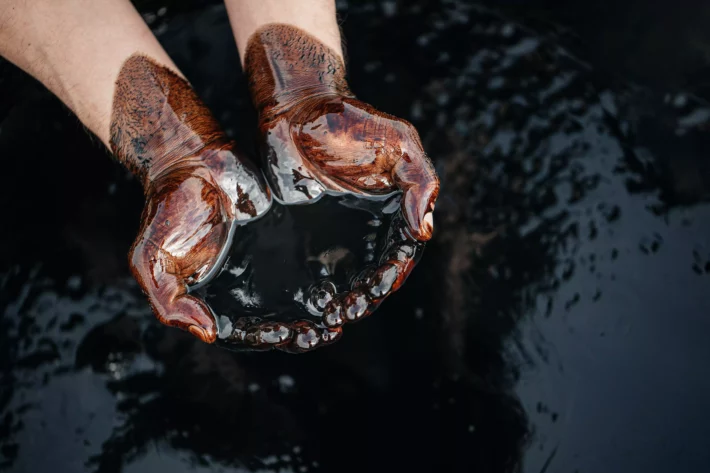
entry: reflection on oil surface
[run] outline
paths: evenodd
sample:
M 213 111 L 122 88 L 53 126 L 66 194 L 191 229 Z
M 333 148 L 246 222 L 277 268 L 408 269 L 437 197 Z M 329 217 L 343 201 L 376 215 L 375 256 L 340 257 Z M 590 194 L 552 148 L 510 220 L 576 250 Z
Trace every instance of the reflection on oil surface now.
M 413 471 L 548 472 L 558 471 L 653 472 L 701 470 L 708 463 L 710 380 L 705 374 L 710 328 L 710 167 L 707 152 L 710 109 L 702 98 L 684 89 L 626 81 L 609 75 L 573 47 L 570 37 L 524 10 L 516 19 L 457 2 L 368 2 L 340 3 L 349 49 L 352 88 L 358 97 L 415 123 L 442 179 L 434 238 L 410 280 L 369 319 L 331 347 L 298 357 L 274 353 L 235 353 L 211 347 L 157 324 L 128 274 L 125 255 L 137 227 L 141 204 L 139 186 L 111 164 L 56 102 L 10 69 L 5 83 L 14 85 L 13 106 L 1 108 L 0 150 L 5 168 L 0 178 L 7 227 L 0 246 L 0 467 L 12 471 Z M 223 9 L 218 6 L 184 15 L 162 15 L 153 23 L 166 47 L 232 135 L 242 143 L 250 143 L 253 118 Z
M 355 207 L 361 199 L 326 197 L 311 205 L 284 206 L 278 203 L 262 218 L 237 229 L 228 260 L 219 276 L 200 291 L 217 314 L 235 318 L 244 315 L 286 320 L 304 318 L 320 319 L 320 312 L 311 305 L 312 289 L 322 283 L 333 286 L 334 293 L 350 290 L 350 281 L 369 265 L 376 263 L 384 247 L 387 230 L 391 223 L 393 211 L 397 211 L 397 202 L 362 201 L 362 208 Z
M 402 286 L 422 255 L 425 244 L 414 239 L 409 232 L 397 195 L 382 199 L 366 199 L 349 195 L 323 197 L 311 204 L 286 206 L 276 203 L 263 218 L 238 228 L 226 262 L 217 278 L 193 289 L 204 298 L 217 316 L 219 328 L 218 345 L 232 349 L 277 349 L 294 353 L 300 353 L 329 345 L 340 339 L 345 324 L 359 321 L 375 312 L 382 303 Z

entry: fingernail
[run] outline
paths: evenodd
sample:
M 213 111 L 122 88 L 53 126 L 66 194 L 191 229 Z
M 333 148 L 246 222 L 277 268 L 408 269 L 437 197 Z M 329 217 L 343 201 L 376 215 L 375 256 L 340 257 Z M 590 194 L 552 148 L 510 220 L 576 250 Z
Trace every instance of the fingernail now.
M 282 350 L 296 353 L 308 351 L 314 349 L 321 341 L 321 334 L 315 325 L 307 321 L 299 321 L 294 324 L 294 336 L 288 344 L 280 347 Z
M 431 211 L 426 213 L 422 221 L 422 236 L 428 239 L 431 237 L 433 230 L 433 212 Z

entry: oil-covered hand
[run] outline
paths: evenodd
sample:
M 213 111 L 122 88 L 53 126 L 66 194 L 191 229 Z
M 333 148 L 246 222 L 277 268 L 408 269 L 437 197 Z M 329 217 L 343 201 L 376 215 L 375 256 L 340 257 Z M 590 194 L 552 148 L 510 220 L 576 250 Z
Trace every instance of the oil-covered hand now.
M 433 229 L 432 215 L 439 188 L 439 181 L 432 164 L 424 152 L 418 133 L 410 123 L 379 111 L 354 97 L 346 82 L 343 62 L 335 52 L 299 28 L 283 24 L 269 24 L 258 29 L 249 40 L 245 57 L 245 68 L 253 101 L 259 113 L 260 139 L 266 174 L 276 198 L 287 204 L 313 203 L 326 193 L 337 194 L 347 193 L 366 198 L 378 198 L 401 191 L 401 217 L 391 229 L 384 249 L 374 266 L 367 268 L 352 283 L 349 291 L 338 294 L 327 290 L 315 291 L 312 305 L 320 313 L 321 323 L 305 321 L 296 329 L 290 324 L 245 319 L 235 327 L 230 339 L 257 348 L 275 347 L 287 351 L 306 351 L 333 341 L 341 335 L 343 324 L 357 321 L 372 313 L 384 299 L 401 286 L 414 268 L 424 242 L 431 238 Z
M 228 250 L 235 225 L 256 218 L 268 210 L 272 200 L 258 170 L 240 156 L 206 107 L 186 81 L 168 69 L 143 56 L 133 55 L 123 65 L 117 81 L 111 120 L 111 147 L 117 158 L 142 181 L 146 197 L 140 232 L 130 252 L 129 261 L 134 276 L 147 296 L 155 314 L 162 323 L 187 330 L 208 344 L 214 342 L 218 332 L 213 314 L 204 301 L 188 293 L 188 288 L 210 278 L 219 269 Z
M 245 66 L 252 98 L 259 114 L 260 141 L 265 162 L 265 172 L 276 198 L 287 204 L 313 203 L 324 194 L 350 194 L 365 198 L 382 197 L 401 191 L 401 217 L 392 225 L 384 248 L 375 265 L 367 268 L 353 280 L 350 289 L 340 294 L 326 290 L 315 290 L 312 306 L 317 308 L 321 319 L 319 323 L 304 320 L 297 329 L 291 324 L 245 319 L 235 327 L 229 339 L 256 348 L 277 348 L 288 351 L 302 352 L 330 343 L 341 336 L 343 324 L 357 321 L 372 313 L 387 297 L 401 286 L 414 268 L 425 242 L 431 238 L 433 229 L 432 215 L 439 188 L 439 180 L 414 127 L 406 121 L 381 112 L 354 97 L 346 82 L 343 62 L 335 52 L 299 28 L 282 24 L 269 24 L 258 29 L 249 40 L 245 57 Z
M 324 192 L 353 194 L 366 197 L 382 196 L 401 190 L 403 194 L 401 202 L 402 211 L 410 233 L 416 240 L 425 241 L 431 238 L 433 227 L 432 215 L 440 184 L 431 162 L 426 156 L 417 132 L 407 121 L 383 113 L 356 99 L 347 86 L 343 62 L 335 52 L 305 32 L 295 27 L 281 24 L 270 24 L 261 28 L 250 37 L 245 57 L 245 65 L 253 100 L 258 110 L 262 146 L 266 161 L 266 173 L 276 197 L 288 204 L 318 199 Z

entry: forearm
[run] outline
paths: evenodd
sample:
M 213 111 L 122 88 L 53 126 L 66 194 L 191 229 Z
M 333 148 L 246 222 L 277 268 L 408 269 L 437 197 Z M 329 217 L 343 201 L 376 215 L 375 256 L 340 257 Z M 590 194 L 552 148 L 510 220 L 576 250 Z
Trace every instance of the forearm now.
M 316 38 L 331 49 L 342 59 L 343 55 L 340 32 L 337 20 L 334 0 L 225 0 L 226 6 L 241 58 L 243 64 L 249 39 L 261 26 L 273 23 L 281 23 L 298 27 Z
M 40 81 L 72 110 L 86 127 L 99 137 L 104 144 L 109 146 L 109 131 L 115 83 L 122 65 L 128 57 L 136 53 L 143 54 L 175 70 L 174 65 L 143 20 L 128 0 L 4 0 L 0 5 L 0 54 Z

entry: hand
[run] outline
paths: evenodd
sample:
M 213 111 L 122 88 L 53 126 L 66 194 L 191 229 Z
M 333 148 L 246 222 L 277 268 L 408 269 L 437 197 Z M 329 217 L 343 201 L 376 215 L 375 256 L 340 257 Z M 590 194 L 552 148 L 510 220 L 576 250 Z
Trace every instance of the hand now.
M 401 206 L 410 233 L 416 240 L 425 241 L 431 238 L 433 227 L 432 213 L 439 188 L 439 182 L 432 164 L 424 152 L 418 133 L 409 122 L 383 113 L 354 98 L 345 81 L 343 62 L 332 50 L 298 28 L 276 24 L 262 27 L 250 39 L 245 58 L 245 65 L 254 102 L 259 112 L 259 124 L 267 175 L 277 198 L 289 204 L 318 199 L 324 192 L 349 193 L 365 197 L 381 196 L 401 190 L 403 194 Z
M 268 210 L 271 200 L 258 171 L 239 155 L 207 109 L 186 81 L 171 71 L 144 57 L 134 55 L 129 58 L 122 68 L 117 81 L 111 123 L 111 146 L 118 159 L 142 180 L 146 196 L 141 228 L 129 255 L 131 271 L 147 296 L 155 314 L 162 323 L 186 330 L 207 343 L 213 343 L 218 335 L 214 315 L 203 301 L 189 294 L 189 287 L 206 281 L 218 270 L 230 246 L 235 225 L 258 217 Z
M 432 213 L 439 188 L 438 178 L 414 127 L 404 120 L 385 114 L 354 98 L 345 81 L 342 60 L 331 50 L 298 28 L 286 25 L 267 25 L 256 32 L 249 41 L 245 61 L 252 96 L 259 113 L 259 127 L 266 174 L 276 197 L 287 204 L 314 202 L 326 193 L 346 193 L 365 198 L 378 198 L 402 191 L 401 218 L 392 225 L 377 266 L 367 268 L 353 282 L 349 291 L 339 294 L 327 283 L 313 289 L 310 300 L 321 318 L 318 323 L 308 320 L 293 322 L 264 321 L 256 317 L 242 318 L 230 328 L 231 334 L 223 341 L 258 349 L 276 348 L 291 352 L 303 352 L 331 343 L 341 337 L 343 324 L 357 321 L 372 313 L 386 297 L 400 287 L 414 268 L 423 248 L 423 242 L 431 238 L 433 227 Z

